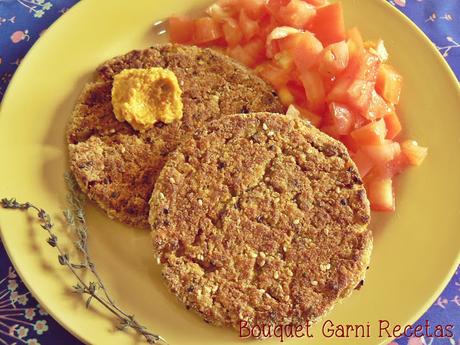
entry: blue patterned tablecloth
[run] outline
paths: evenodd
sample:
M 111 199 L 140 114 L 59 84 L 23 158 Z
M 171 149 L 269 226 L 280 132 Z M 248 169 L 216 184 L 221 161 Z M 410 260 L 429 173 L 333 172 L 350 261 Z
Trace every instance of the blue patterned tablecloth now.
M 30 294 L 16 273 L 0 242 L 0 344 L 8 345 L 12 344 L 43 345 L 55 344 L 62 345 L 82 344 L 52 319 Z M 14 72 L 29 49 L 47 27 L 78 1 L 75 0 L 0 0 L 0 100 Z M 460 76 L 460 26 L 460 0 L 393 0 L 389 2 L 408 16 L 431 38 L 459 78 Z M 418 338 L 403 338 L 395 340 L 391 345 L 460 345 L 460 269 L 459 268 L 451 281 L 433 305 L 418 322 L 423 325 L 427 319 L 432 324 L 454 324 L 454 337 L 450 339 Z

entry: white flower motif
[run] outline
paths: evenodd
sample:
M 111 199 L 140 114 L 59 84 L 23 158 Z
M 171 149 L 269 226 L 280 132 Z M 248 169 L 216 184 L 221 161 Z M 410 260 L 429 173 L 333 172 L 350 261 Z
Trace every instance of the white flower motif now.
M 8 282 L 8 286 L 7 286 L 10 291 L 15 291 L 17 289 L 18 285 L 17 281 L 14 279 L 10 279 Z

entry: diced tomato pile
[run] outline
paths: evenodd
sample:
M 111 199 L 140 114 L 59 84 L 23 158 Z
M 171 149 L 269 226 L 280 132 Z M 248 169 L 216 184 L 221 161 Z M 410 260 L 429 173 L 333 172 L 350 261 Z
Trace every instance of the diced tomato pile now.
M 330 3 L 326 0 L 219 0 L 206 10 L 206 16 L 196 19 L 172 16 L 169 20 L 169 32 L 171 41 L 178 43 L 214 47 L 254 69 L 256 73 L 273 85 L 277 91 L 281 100 L 291 113 L 296 113 L 329 135 L 343 142 L 347 147 L 363 178 L 373 210 L 382 211 L 393 211 L 395 207 L 393 178 L 409 167 L 421 165 L 427 154 L 427 149 L 410 140 L 401 141 L 400 136 L 402 128 L 397 109 L 400 98 L 403 80 L 401 75 L 388 62 L 388 54 L 382 41 L 364 41 L 358 28 L 346 30 L 341 2 Z

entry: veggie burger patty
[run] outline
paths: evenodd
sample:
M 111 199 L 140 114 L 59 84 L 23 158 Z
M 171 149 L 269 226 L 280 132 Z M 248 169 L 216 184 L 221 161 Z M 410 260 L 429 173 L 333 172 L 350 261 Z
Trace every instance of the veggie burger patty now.
M 111 59 L 97 69 L 95 81 L 87 84 L 74 110 L 67 134 L 70 157 L 70 166 L 82 190 L 94 201 L 107 212 L 108 216 L 124 223 L 138 227 L 148 228 L 149 199 L 156 180 L 169 154 L 195 130 L 210 121 L 229 114 L 263 111 L 283 113 L 284 109 L 272 88 L 246 68 L 227 57 L 212 50 L 188 46 L 166 44 L 153 46 L 149 49 L 133 51 L 125 55 Z M 111 100 L 113 77 L 124 69 L 145 68 L 160 67 L 173 71 L 177 77 L 182 90 L 183 118 L 170 124 L 156 123 L 154 127 L 144 132 L 135 131 L 127 122 L 119 122 L 114 115 Z
M 154 246 L 167 286 L 187 307 L 197 311 L 207 322 L 238 328 L 241 319 L 251 324 L 303 324 L 307 321 L 315 321 L 353 291 L 363 279 L 369 263 L 372 246 L 372 235 L 368 227 L 370 216 L 369 203 L 359 174 L 344 145 L 301 120 L 265 113 L 226 116 L 211 122 L 196 132 L 172 154 L 159 176 L 150 203 L 150 219 Z

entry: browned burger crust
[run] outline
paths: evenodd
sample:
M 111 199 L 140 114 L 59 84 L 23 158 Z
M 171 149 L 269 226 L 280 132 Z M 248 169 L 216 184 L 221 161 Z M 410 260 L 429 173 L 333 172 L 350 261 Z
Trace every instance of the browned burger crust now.
M 272 88 L 248 70 L 231 59 L 210 49 L 167 44 L 154 46 L 149 49 L 134 51 L 108 61 L 98 68 L 95 82 L 89 83 L 85 88 L 75 108 L 68 130 L 68 137 L 70 157 L 70 167 L 83 191 L 106 211 L 110 217 L 134 226 L 148 228 L 148 202 L 156 179 L 168 156 L 188 135 L 207 122 L 225 115 L 244 112 L 265 111 L 280 112 L 284 110 Z M 111 102 L 112 77 L 123 69 L 161 67 L 171 69 L 177 76 L 183 91 L 184 115 L 183 119 L 168 125 L 160 123 L 145 133 L 136 132 L 129 124 L 118 122 L 113 113 Z
M 367 227 L 370 217 L 369 203 L 356 167 L 342 144 L 302 121 L 265 113 L 255 114 L 227 116 L 211 123 L 178 148 L 170 157 L 158 179 L 150 202 L 151 208 L 149 220 L 152 226 L 153 241 L 167 286 L 186 306 L 198 312 L 206 321 L 219 325 L 226 325 L 238 328 L 240 319 L 256 324 L 305 324 L 306 320 L 315 321 L 351 292 L 364 277 L 372 249 L 372 234 Z

